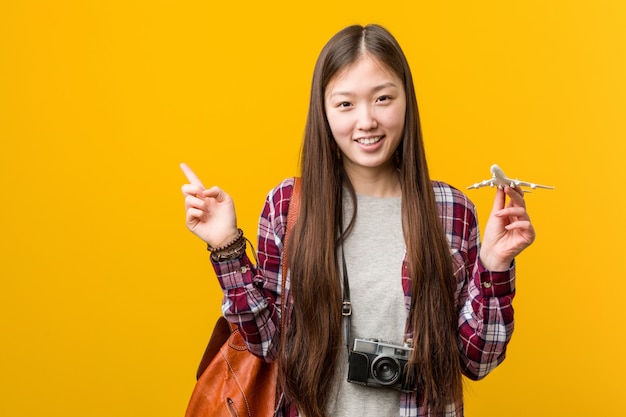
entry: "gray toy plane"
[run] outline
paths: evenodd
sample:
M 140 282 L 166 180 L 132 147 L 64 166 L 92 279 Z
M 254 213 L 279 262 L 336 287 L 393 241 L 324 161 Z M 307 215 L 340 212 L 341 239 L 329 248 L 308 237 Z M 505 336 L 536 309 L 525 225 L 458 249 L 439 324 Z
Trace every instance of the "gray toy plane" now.
M 512 188 L 530 187 L 532 189 L 540 188 L 549 189 L 553 189 L 556 187 L 537 184 L 508 178 L 503 172 L 498 165 L 494 164 L 491 167 L 492 178 L 474 184 L 468 187 L 468 189 L 472 189 L 487 186 L 492 187 L 496 186 L 501 189 L 505 186 L 509 186 Z M 528 192 L 528 189 L 523 191 Z

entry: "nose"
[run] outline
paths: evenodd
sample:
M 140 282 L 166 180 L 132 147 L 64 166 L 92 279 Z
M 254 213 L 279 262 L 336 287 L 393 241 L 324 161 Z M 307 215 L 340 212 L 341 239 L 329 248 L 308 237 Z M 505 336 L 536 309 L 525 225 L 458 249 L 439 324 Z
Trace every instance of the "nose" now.
M 357 126 L 358 129 L 364 131 L 371 131 L 377 127 L 377 123 L 373 109 L 368 106 L 362 106 L 358 113 Z

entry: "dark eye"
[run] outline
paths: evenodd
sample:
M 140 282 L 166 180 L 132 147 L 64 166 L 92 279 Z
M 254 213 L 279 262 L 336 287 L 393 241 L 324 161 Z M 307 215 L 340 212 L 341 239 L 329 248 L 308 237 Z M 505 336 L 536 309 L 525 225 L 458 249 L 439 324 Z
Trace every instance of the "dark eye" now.
M 347 102 L 342 102 L 338 104 L 338 107 L 342 108 L 346 108 L 351 106 L 351 103 Z
M 390 96 L 386 95 L 380 97 L 376 100 L 379 102 L 383 102 L 388 101 L 392 98 Z

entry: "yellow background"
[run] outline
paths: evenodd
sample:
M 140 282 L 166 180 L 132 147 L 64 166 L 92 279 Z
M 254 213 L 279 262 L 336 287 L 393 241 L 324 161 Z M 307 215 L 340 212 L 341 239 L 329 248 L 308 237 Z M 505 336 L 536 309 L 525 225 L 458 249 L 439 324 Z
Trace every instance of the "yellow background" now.
M 626 84 L 626 2 L 619 0 L 345 1 L 281 2 L 4 0 L 0 5 L 0 416 L 14 417 L 182 416 L 195 381 L 195 369 L 220 309 L 220 294 L 203 245 L 185 229 L 179 162 L 188 162 L 207 184 L 221 184 L 236 200 L 240 224 L 252 238 L 265 193 L 283 178 L 296 174 L 311 75 L 317 54 L 328 38 L 346 24 L 377 22 L 389 27 L 403 46 L 414 72 L 432 176 L 461 188 L 489 176 L 488 167 L 497 162 L 509 176 L 558 186 L 555 191 L 536 191 L 526 197 L 538 235 L 536 243 L 519 257 L 515 332 L 505 363 L 483 381 L 466 385 L 467 416 L 624 416 L 624 292 L 624 183 Z M 491 206 L 493 190 L 468 190 L 484 221 Z

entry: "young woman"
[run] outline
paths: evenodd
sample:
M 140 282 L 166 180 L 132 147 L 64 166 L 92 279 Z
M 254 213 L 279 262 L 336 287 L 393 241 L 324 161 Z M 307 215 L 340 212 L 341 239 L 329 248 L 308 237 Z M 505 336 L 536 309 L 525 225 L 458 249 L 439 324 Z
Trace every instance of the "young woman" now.
M 301 164 L 301 209 L 290 238 L 288 253 L 284 252 L 286 220 L 294 179 L 286 179 L 269 193 L 259 221 L 258 266 L 245 255 L 246 242 L 237 225 L 233 200 L 218 186 L 206 189 L 186 165 L 182 167 L 191 183 L 183 186 L 188 228 L 211 247 L 213 265 L 225 295 L 223 312 L 230 322 L 237 323 L 252 353 L 279 362 L 279 382 L 284 394 L 282 416 L 463 416 L 462 375 L 480 380 L 503 360 L 513 328 L 512 301 L 515 289 L 514 257 L 534 241 L 535 234 L 521 192 L 516 189 L 497 190 L 492 211 L 480 245 L 475 208 L 463 193 L 444 183 L 429 179 L 411 71 L 399 45 L 389 32 L 377 25 L 347 27 L 336 34 L 324 47 L 315 66 Z M 406 354 L 409 361 L 398 384 L 369 383 L 384 380 L 391 367 L 381 366 L 377 379 L 374 369 L 351 360 L 360 345 L 378 349 L 383 345 L 397 346 L 398 358 Z M 344 337 L 342 315 L 345 290 L 349 289 L 352 314 Z M 281 271 L 282 256 L 289 257 L 289 271 Z M 281 317 L 281 301 L 286 301 L 286 317 Z M 281 283 L 282 273 L 287 273 L 285 289 Z M 285 320 L 285 334 L 280 334 L 281 320 Z M 353 378 L 355 372 L 366 375 L 366 379 Z

